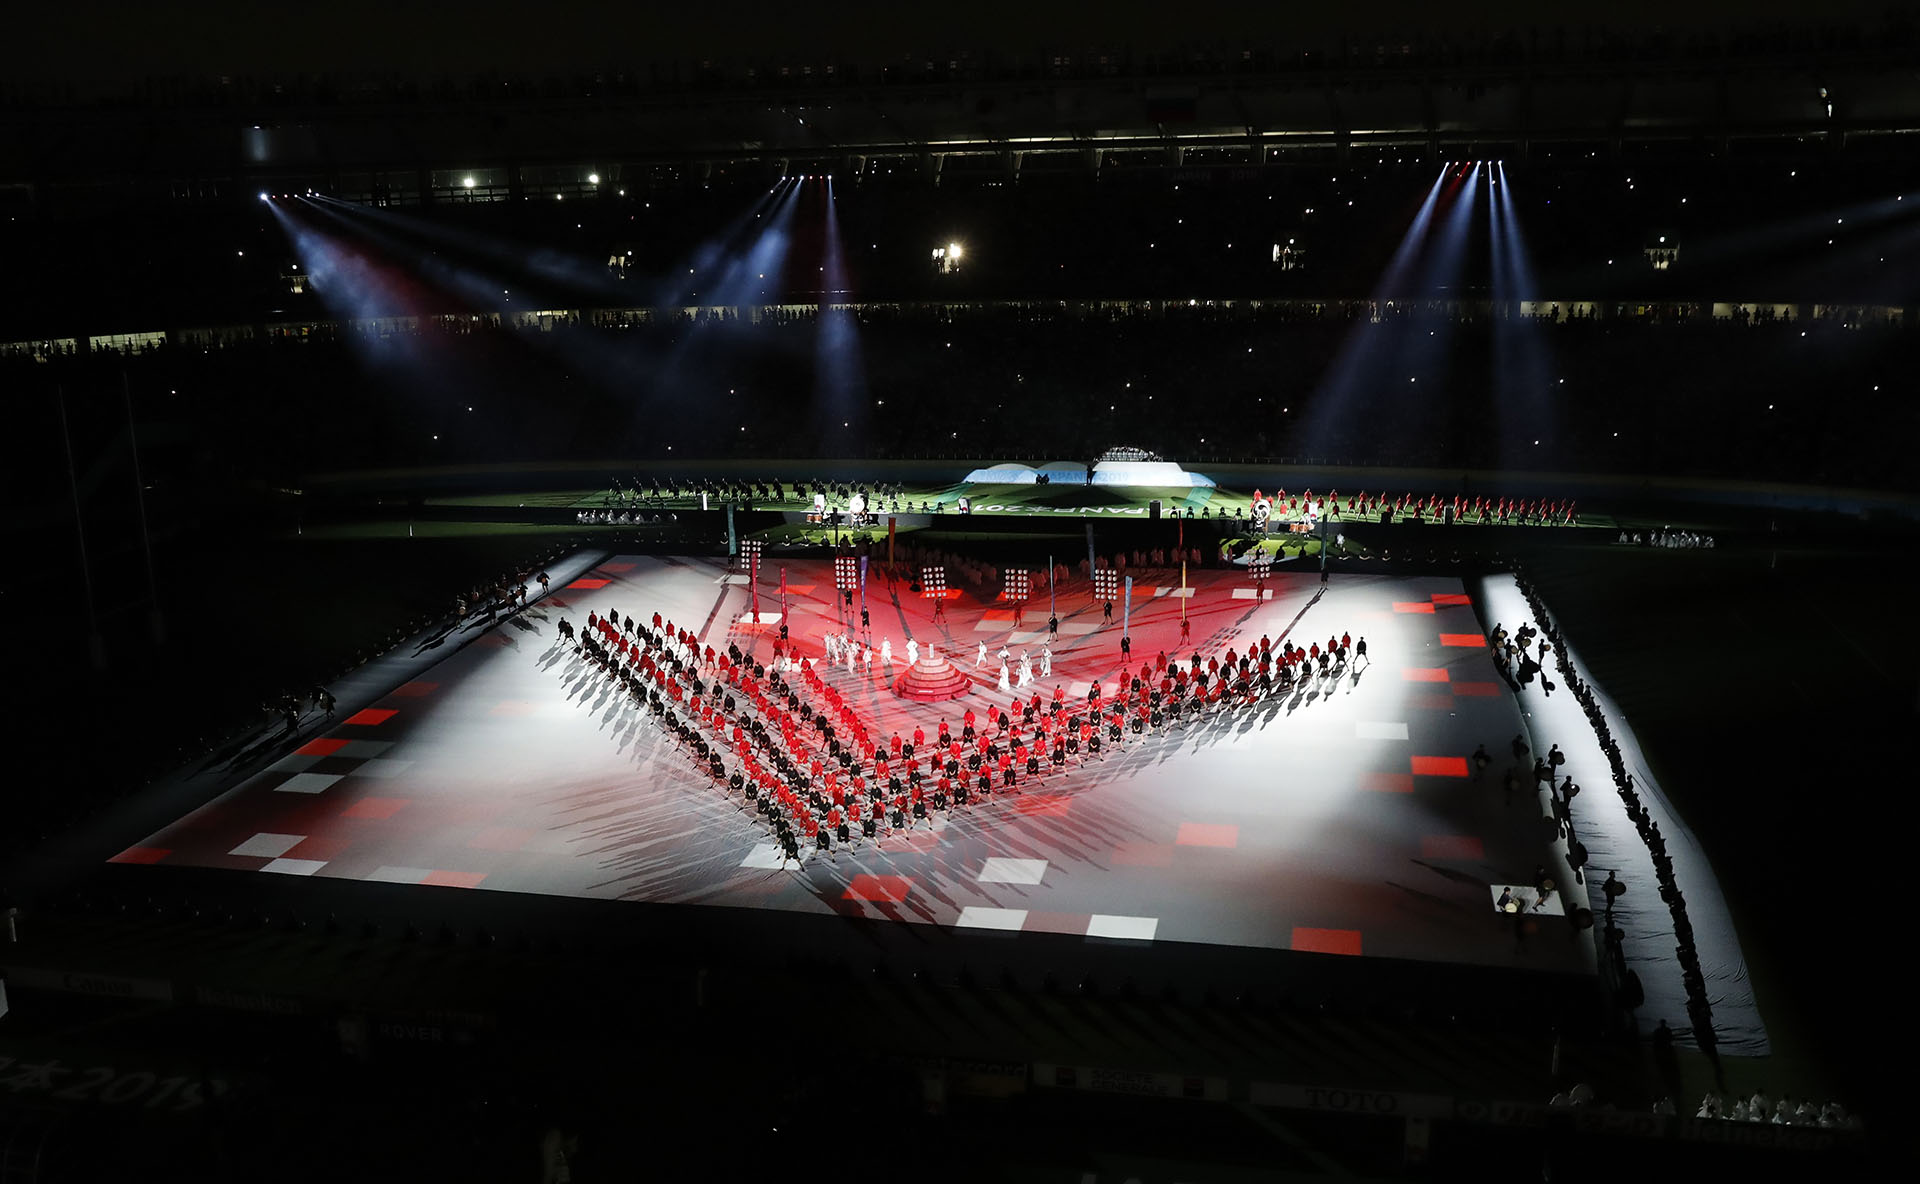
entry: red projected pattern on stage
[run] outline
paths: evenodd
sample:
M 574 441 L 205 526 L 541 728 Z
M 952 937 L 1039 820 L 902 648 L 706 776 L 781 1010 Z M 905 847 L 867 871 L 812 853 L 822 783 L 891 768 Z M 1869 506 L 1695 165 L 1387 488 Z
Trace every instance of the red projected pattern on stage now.
M 1103 814 L 1130 773 L 1126 755 L 1158 734 L 1205 737 L 1219 713 L 1254 703 L 1240 695 L 1214 696 L 1209 678 L 1205 708 L 1135 731 L 1136 700 L 1125 707 L 1125 736 L 1102 734 L 1099 754 L 1059 719 L 1113 712 L 1121 679 L 1173 645 L 1180 613 L 1173 593 L 1192 587 L 1186 610 L 1202 621 L 1181 659 L 1197 650 L 1229 667 L 1227 650 L 1250 653 L 1250 637 L 1329 647 L 1326 622 L 1295 630 L 1305 582 L 1261 564 L 1244 573 L 1214 572 L 1178 588 L 1168 569 L 1136 574 L 1135 644 L 1146 652 L 1116 667 L 1118 622 L 1081 597 L 1089 584 L 1073 582 L 1075 605 L 1061 607 L 1062 629 L 1021 631 L 1016 612 L 986 607 L 994 592 L 1015 604 L 1032 595 L 1032 571 L 1006 568 L 996 589 L 986 574 L 969 571 L 965 590 L 949 589 L 945 566 L 919 568 L 925 606 L 895 604 L 922 663 L 949 671 L 961 686 L 953 705 L 922 709 L 936 698 L 900 694 L 902 635 L 896 632 L 886 657 L 866 658 L 888 639 L 851 636 L 830 606 L 841 597 L 825 591 L 812 605 L 796 604 L 794 637 L 788 648 L 809 663 L 817 679 L 789 666 L 785 678 L 819 714 L 844 705 L 840 735 L 871 733 L 878 750 L 895 730 L 914 737 L 915 753 L 867 751 L 853 765 L 864 776 L 900 778 L 910 799 L 902 821 L 893 819 L 896 793 L 888 789 L 878 837 L 854 824 L 817 852 L 846 866 L 849 848 L 872 869 L 836 882 L 831 899 L 838 910 L 967 927 L 1075 932 L 1107 940 L 1190 940 L 1170 930 L 1183 923 L 1165 904 L 1176 891 L 1218 890 L 1223 869 L 1274 859 L 1275 831 L 1259 810 L 1237 812 L 1238 801 L 1200 799 L 1186 770 L 1173 767 L 1151 814 L 1129 813 L 1122 828 Z M 489 685 L 482 698 L 460 688 L 463 670 L 486 669 L 472 657 L 442 667 L 444 683 L 409 681 L 369 708 L 329 726 L 336 735 L 306 739 L 241 799 L 248 808 L 198 815 L 121 852 L 116 862 L 180 864 L 414 884 L 580 893 L 552 819 L 520 794 L 476 795 L 468 782 L 491 774 L 479 765 L 460 779 L 450 779 L 439 765 L 445 746 L 431 741 L 464 716 L 485 716 L 470 734 L 481 738 L 518 727 L 525 736 L 541 736 L 555 704 L 520 684 Z M 1374 652 L 1390 688 L 1371 709 L 1378 717 L 1330 715 L 1324 727 L 1359 729 L 1344 786 L 1371 795 L 1368 813 L 1420 810 L 1420 824 L 1395 837 L 1422 859 L 1472 864 L 1512 860 L 1497 831 L 1476 834 L 1477 817 L 1440 815 L 1441 805 L 1460 797 L 1471 770 L 1462 737 L 1393 709 L 1432 707 L 1439 719 L 1486 709 L 1473 702 L 1499 696 L 1504 683 L 1466 680 L 1487 669 L 1468 597 L 1451 593 L 1426 594 L 1420 583 L 1401 581 L 1377 592 L 1359 592 L 1335 613 L 1334 627 L 1377 628 Z M 715 693 L 741 697 L 742 710 L 774 724 L 779 743 L 808 758 L 824 750 L 808 732 L 779 729 L 780 713 L 746 705 L 751 680 L 725 681 L 728 669 L 695 643 L 704 633 L 719 648 L 729 637 L 763 660 L 772 638 L 690 614 L 708 611 L 716 581 L 723 601 L 746 591 L 717 564 L 680 577 L 678 563 L 667 571 L 689 582 L 687 625 L 655 622 L 706 685 L 699 709 L 675 694 L 671 705 L 723 759 L 722 775 L 734 773 L 750 745 L 731 736 L 732 719 L 717 719 Z M 1363 907 L 1337 909 L 1316 898 L 1298 919 L 1321 927 L 1291 929 L 1294 949 L 1358 955 L 1363 927 L 1370 952 L 1386 957 L 1396 938 Z M 1067 896 L 1041 896 L 1039 887 L 1073 889 L 1081 867 L 1044 839 L 1064 835 L 1113 866 L 1163 872 L 1145 894 L 1128 901 L 1091 893 L 1063 908 Z M 965 719 L 1017 762 L 1010 767 L 969 760 L 981 752 L 977 738 L 955 751 L 939 723 L 951 723 L 956 742 Z M 1018 669 L 1030 658 L 1040 685 L 1010 697 L 993 689 L 1003 663 Z M 1244 604 L 1246 577 L 1277 587 L 1274 606 L 1248 609 Z M 840 555 L 832 566 L 837 589 L 858 587 L 859 559 Z M 955 758 L 974 800 L 958 803 L 941 781 Z M 1096 597 L 1119 597 L 1122 575 L 1100 569 L 1089 582 Z M 691 742 L 642 722 L 637 735 L 685 751 Z M 737 866 L 762 871 L 787 863 L 754 847 Z M 786 889 L 729 885 L 726 904 Z M 575 648 L 555 641 L 569 675 L 589 669 Z M 825 632 L 840 636 L 841 658 L 824 663 L 817 649 Z M 793 816 L 811 836 L 828 825 L 803 804 Z M 603 648 L 631 640 L 628 631 L 598 630 Z M 1283 945 L 1296 918 L 1282 916 L 1271 933 Z M 1057 762 L 1047 738 L 1051 736 L 1077 746 Z M 1217 623 L 1265 613 L 1236 634 Z M 927 800 L 923 814 L 913 810 L 916 771 Z M 717 792 L 738 799 L 740 790 L 716 773 Z M 652 802 L 639 792 L 620 789 L 614 799 Z M 632 582 L 642 607 L 656 589 Z M 807 596 L 815 583 L 787 586 L 793 596 Z M 846 794 L 866 810 L 875 806 L 864 794 Z M 1012 888 L 951 888 L 959 881 Z M 686 674 L 675 687 L 687 693 L 696 674 Z M 817 581 L 825 564 L 799 570 Z M 612 599 L 593 605 L 602 613 L 624 601 Z M 1344 682 L 1314 681 L 1323 694 Z M 867 773 L 882 756 L 888 773 Z M 1431 667 L 1402 666 L 1406 660 L 1442 663 Z M 1150 686 L 1166 674 L 1154 668 L 1145 680 Z M 458 692 L 457 707 L 438 702 Z M 859 667 L 844 655 L 852 643 Z M 1011 726 L 996 722 L 1005 709 Z

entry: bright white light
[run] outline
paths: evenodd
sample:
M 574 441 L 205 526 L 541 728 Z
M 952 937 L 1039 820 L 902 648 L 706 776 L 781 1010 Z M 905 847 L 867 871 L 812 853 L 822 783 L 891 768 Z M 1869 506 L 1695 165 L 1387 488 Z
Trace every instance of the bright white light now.
M 258 196 L 260 201 L 265 202 L 269 201 L 269 194 L 263 191 Z
M 959 243 L 949 243 L 947 249 L 949 259 L 957 259 L 961 257 L 962 249 Z
M 588 177 L 588 183 L 592 185 L 598 185 L 600 182 L 600 176 L 596 173 L 591 173 Z
M 475 177 L 468 176 L 463 179 L 463 187 L 470 189 L 475 187 L 476 183 Z

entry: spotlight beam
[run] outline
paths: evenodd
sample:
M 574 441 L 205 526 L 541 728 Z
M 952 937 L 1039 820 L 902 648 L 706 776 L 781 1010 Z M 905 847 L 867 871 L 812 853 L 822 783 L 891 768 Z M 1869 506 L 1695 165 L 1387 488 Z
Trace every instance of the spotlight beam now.
M 473 234 L 433 220 L 317 195 L 312 200 L 323 203 L 331 211 L 352 219 L 357 224 L 381 224 L 394 234 L 454 248 L 496 267 L 494 276 L 508 281 L 501 286 L 523 287 L 535 281 L 558 285 L 573 293 L 585 292 L 605 296 L 621 294 L 617 282 L 607 275 L 602 260 L 589 260 L 553 249 Z
M 868 407 L 866 374 L 856 318 L 846 302 L 850 299 L 845 259 L 830 180 L 824 217 L 823 278 L 815 343 L 815 400 L 819 414 L 815 418 L 822 426 L 822 444 L 835 437 L 855 450 L 864 442 Z
M 1521 303 L 1537 298 L 1537 285 L 1503 166 L 1496 165 L 1489 212 L 1493 260 L 1492 279 L 1495 308 L 1492 329 L 1492 382 L 1500 467 L 1512 471 L 1539 467 L 1539 456 L 1532 440 L 1553 440 L 1560 420 L 1556 403 L 1564 394 L 1555 379 L 1552 353 L 1539 320 L 1522 315 Z
M 409 243 L 377 226 L 351 221 L 335 205 L 312 203 L 314 210 L 350 232 L 381 247 L 448 296 L 475 312 L 504 311 L 509 304 L 510 290 L 498 275 L 484 275 L 448 262 L 416 243 Z
M 1370 362 L 1379 361 L 1374 351 L 1376 327 L 1371 316 L 1364 316 L 1351 326 L 1337 354 L 1311 397 L 1298 437 L 1299 449 L 1310 456 L 1334 449 L 1340 438 L 1354 398 Z M 1379 304 L 1400 290 L 1429 231 L 1433 215 L 1448 178 L 1449 171 L 1443 168 L 1436 176 L 1375 287 L 1373 299 L 1376 315 Z

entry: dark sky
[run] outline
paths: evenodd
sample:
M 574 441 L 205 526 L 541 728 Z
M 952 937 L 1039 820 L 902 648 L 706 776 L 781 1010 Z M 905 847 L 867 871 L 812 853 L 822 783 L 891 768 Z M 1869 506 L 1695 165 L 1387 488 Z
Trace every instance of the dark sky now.
M 34 0 L 9 16 L 0 69 L 17 78 L 119 79 L 173 75 L 382 72 L 424 76 L 466 75 L 492 68 L 533 73 L 709 57 L 736 59 L 781 54 L 873 63 L 910 52 L 975 47 L 1017 54 L 1055 45 L 1130 45 L 1137 48 L 1257 43 L 1281 46 L 1324 44 L 1340 35 L 1449 30 L 1463 34 L 1529 25 L 1636 29 L 1757 28 L 1783 21 L 1803 28 L 1819 22 L 1877 29 L 1888 12 L 1914 10 L 1909 0 L 1617 0 L 1573 7 L 1530 0 L 1449 3 L 1444 0 L 1285 3 L 1269 0 L 1113 0 L 1067 5 L 1044 0 L 941 3 L 859 0 L 770 3 L 765 0 L 678 0 L 674 3 L 569 3 L 564 0 L 463 0 L 455 4 L 409 0 L 320 0 L 111 4 Z

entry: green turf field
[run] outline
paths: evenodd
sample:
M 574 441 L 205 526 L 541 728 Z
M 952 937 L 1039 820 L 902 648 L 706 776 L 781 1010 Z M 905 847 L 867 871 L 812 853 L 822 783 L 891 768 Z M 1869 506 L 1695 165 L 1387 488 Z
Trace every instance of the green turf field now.
M 316 541 L 341 541 L 418 538 L 447 539 L 545 535 L 563 537 L 622 532 L 622 537 L 630 537 L 636 528 L 632 526 L 586 525 L 571 523 L 539 523 L 512 521 L 443 521 L 423 518 L 417 521 L 386 519 L 310 525 L 284 532 L 285 536 Z
M 1067 517 L 1081 519 L 1107 517 L 1144 518 L 1150 515 L 1152 502 L 1159 501 L 1165 514 L 1178 513 L 1211 520 L 1224 517 L 1244 522 L 1253 504 L 1253 491 L 1222 488 L 961 483 L 944 485 L 906 484 L 881 500 L 876 512 L 887 514 L 897 501 L 900 513 L 953 512 L 962 495 L 971 499 L 972 514 L 987 516 Z M 445 507 L 618 509 L 695 508 L 701 503 L 698 492 L 632 497 L 609 489 L 544 491 L 516 491 L 429 499 L 426 504 Z M 754 498 L 754 509 L 803 512 L 812 508 L 812 493 L 798 493 L 799 486 L 787 485 L 778 499 Z M 1609 515 L 1581 514 L 1577 526 L 1618 529 L 1618 521 Z M 830 502 L 842 505 L 839 498 L 830 494 Z M 714 507 L 725 503 L 709 500 Z

